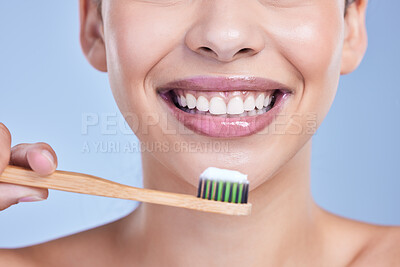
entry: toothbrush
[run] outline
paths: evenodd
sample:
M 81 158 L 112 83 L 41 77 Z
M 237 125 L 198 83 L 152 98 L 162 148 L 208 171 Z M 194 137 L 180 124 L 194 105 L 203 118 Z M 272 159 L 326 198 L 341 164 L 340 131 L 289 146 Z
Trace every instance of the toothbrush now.
M 178 207 L 208 212 L 230 215 L 249 215 L 251 211 L 251 204 L 247 203 L 247 199 L 249 186 L 246 178 L 247 176 L 235 171 L 219 169 L 211 167 L 207 169 L 200 175 L 200 179 L 198 191 L 198 197 L 187 195 L 133 187 L 121 184 L 91 175 L 73 172 L 57 170 L 52 174 L 47 176 L 41 176 L 29 169 L 17 166 L 8 165 L 0 176 L 0 182 L 65 191 L 77 193 L 124 199 Z
M 216 168 L 214 167 L 208 167 L 200 176 L 197 197 L 200 197 L 204 199 L 220 201 L 234 203 L 240 203 L 242 204 L 247 203 L 248 199 L 249 183 L 247 179 L 247 175 L 245 175 L 237 171 Z

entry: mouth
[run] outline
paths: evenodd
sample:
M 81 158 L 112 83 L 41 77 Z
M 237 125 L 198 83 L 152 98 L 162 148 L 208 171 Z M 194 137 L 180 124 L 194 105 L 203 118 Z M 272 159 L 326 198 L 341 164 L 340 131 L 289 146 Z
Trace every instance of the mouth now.
M 158 88 L 157 91 L 162 100 L 175 118 L 186 127 L 199 134 L 214 137 L 227 138 L 248 136 L 258 133 L 270 125 L 274 120 L 276 116 L 282 109 L 285 103 L 293 91 L 286 86 L 277 82 L 260 78 L 238 77 L 197 77 L 189 79 L 176 81 Z

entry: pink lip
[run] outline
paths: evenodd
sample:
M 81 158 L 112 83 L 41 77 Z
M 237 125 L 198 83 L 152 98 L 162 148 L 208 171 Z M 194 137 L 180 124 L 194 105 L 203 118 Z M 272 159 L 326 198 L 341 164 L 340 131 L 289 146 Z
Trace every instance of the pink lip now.
M 196 77 L 188 79 L 176 81 L 169 83 L 164 86 L 158 88 L 160 95 L 167 105 L 172 114 L 186 127 L 197 133 L 212 137 L 227 138 L 240 137 L 252 135 L 263 130 L 274 121 L 275 116 L 281 111 L 286 101 L 289 97 L 292 91 L 286 86 L 280 83 L 271 80 L 259 78 L 237 77 L 232 78 L 218 77 Z M 176 107 L 171 98 L 167 92 L 173 89 L 212 91 L 253 90 L 262 91 L 279 89 L 279 93 L 277 94 L 274 106 L 267 112 L 263 114 L 254 116 L 238 117 L 225 118 L 216 116 L 194 114 L 188 113 Z
M 166 90 L 175 89 L 189 90 L 210 91 L 236 91 L 240 90 L 249 91 L 253 90 L 256 91 L 264 91 L 269 90 L 280 89 L 286 92 L 291 92 L 292 90 L 287 86 L 279 82 L 264 78 L 239 76 L 237 77 L 217 77 L 199 76 L 187 79 L 179 80 L 171 82 L 159 87 L 158 90 L 161 92 Z

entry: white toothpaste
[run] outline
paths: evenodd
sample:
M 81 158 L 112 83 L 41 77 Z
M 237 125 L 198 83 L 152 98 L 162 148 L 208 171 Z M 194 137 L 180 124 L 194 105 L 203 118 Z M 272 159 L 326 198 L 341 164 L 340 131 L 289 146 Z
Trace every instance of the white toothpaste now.
M 248 183 L 247 176 L 248 175 L 243 174 L 238 171 L 216 168 L 217 167 L 209 167 L 200 175 L 200 179 L 206 179 L 216 181 L 222 181 L 234 183 Z

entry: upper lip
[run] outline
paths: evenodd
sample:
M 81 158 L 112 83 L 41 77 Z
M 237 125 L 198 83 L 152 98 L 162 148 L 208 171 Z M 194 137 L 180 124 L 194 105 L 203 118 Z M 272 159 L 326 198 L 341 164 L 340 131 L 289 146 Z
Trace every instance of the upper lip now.
M 161 92 L 176 89 L 187 90 L 210 91 L 263 91 L 279 89 L 288 93 L 291 93 L 293 90 L 286 85 L 276 81 L 264 78 L 249 76 L 220 77 L 200 76 L 185 79 L 177 80 L 168 83 L 157 88 L 159 92 Z

